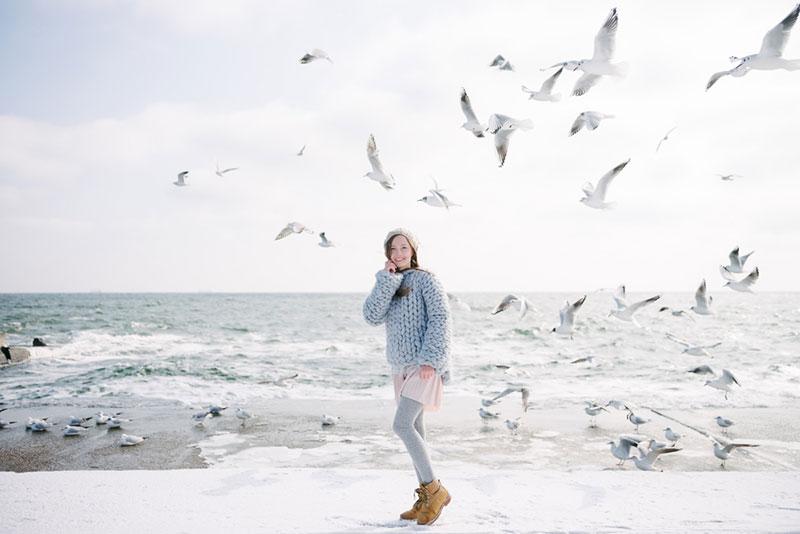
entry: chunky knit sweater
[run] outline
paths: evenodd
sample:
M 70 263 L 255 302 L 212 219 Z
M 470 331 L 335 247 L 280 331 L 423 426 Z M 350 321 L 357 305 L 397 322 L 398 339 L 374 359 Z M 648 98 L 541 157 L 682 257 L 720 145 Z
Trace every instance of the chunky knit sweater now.
M 393 373 L 401 373 L 408 365 L 428 365 L 434 368 L 446 384 L 450 377 L 450 359 L 449 354 L 451 331 L 451 320 L 448 298 L 440 283 L 432 273 L 413 269 L 408 269 L 399 273 L 392 273 L 382 270 L 376 273 L 376 284 L 364 303 L 363 314 L 366 321 L 375 326 L 386 323 L 386 356 Z M 394 297 L 395 293 L 401 286 L 410 288 L 410 293 L 404 297 Z

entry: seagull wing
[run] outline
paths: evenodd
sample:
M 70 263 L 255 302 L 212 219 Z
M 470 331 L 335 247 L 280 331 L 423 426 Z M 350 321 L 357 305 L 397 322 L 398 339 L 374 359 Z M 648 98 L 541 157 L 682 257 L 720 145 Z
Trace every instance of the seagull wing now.
M 578 300 L 570 305 L 565 307 L 562 311 L 563 313 L 562 320 L 567 321 L 570 325 L 574 324 L 575 315 L 579 310 L 584 303 L 586 298 L 586 294 Z
M 729 254 L 729 258 L 730 266 L 734 268 L 741 268 L 741 262 L 739 256 L 740 249 L 738 246 L 732 250 Z
M 618 165 L 604 175 L 598 182 L 595 193 L 599 199 L 604 200 L 609 186 L 611 182 L 626 166 L 630 162 L 630 158 L 628 160 Z
M 610 61 L 614 53 L 615 47 L 615 40 L 618 23 L 617 9 L 613 8 L 602 27 L 598 32 L 595 38 L 593 60 L 602 61 Z
M 502 55 L 498 54 L 492 61 L 489 66 L 492 67 L 497 66 L 502 64 L 506 61 L 505 59 Z
M 477 123 L 478 121 L 471 104 L 471 102 L 465 90 L 462 87 L 460 98 L 461 109 L 468 121 L 473 121 Z
M 779 57 L 782 55 L 792 29 L 800 13 L 800 4 L 798 4 L 781 22 L 774 27 L 764 36 L 761 49 L 758 55 L 772 57 Z
M 489 117 L 488 124 L 488 129 L 492 134 L 496 134 L 506 123 L 511 122 L 513 123 L 515 121 L 511 117 L 500 114 L 494 114 Z
M 657 295 L 634 303 L 628 306 L 631 314 L 635 313 L 639 309 L 660 299 L 661 295 Z
M 519 387 L 509 387 L 503 391 L 495 396 L 490 400 L 495 401 L 512 393 L 519 392 L 521 388 Z
M 507 309 L 510 305 L 519 299 L 514 295 L 510 294 L 505 296 L 501 302 L 496 306 L 492 313 L 492 314 L 496 314 Z
M 582 187 L 582 191 L 583 191 L 587 198 L 591 197 L 594 191 L 594 185 L 590 182 L 586 182 Z
M 728 384 L 735 383 L 735 384 L 740 386 L 741 388 L 741 385 L 730 371 L 726 369 L 723 369 L 721 379 L 722 379 L 724 383 Z
M 585 73 L 577 80 L 573 89 L 573 96 L 581 96 L 587 93 L 591 87 L 593 87 L 601 79 L 601 75 Z
M 741 281 L 741 283 L 750 286 L 754 284 L 758 279 L 759 277 L 759 270 L 757 266 L 752 272 Z
M 384 170 L 380 161 L 378 157 L 378 151 L 374 137 L 371 133 L 368 140 L 367 149 L 367 155 L 370 163 L 374 172 L 382 174 L 385 174 Z
M 276 236 L 275 240 L 279 240 L 284 238 L 294 233 L 294 231 L 291 224 L 289 224 L 281 230 L 277 236 Z
M 720 71 L 713 74 L 712 75 L 707 83 L 706 90 L 707 91 L 722 77 L 731 74 L 737 67 L 726 71 Z
M 510 129 L 500 130 L 495 133 L 495 145 L 501 167 L 503 166 L 507 155 L 510 137 L 514 132 L 516 130 Z
M 563 71 L 563 67 L 561 67 L 550 77 L 543 83 L 540 90 L 545 93 L 551 93 L 556 81 Z
M 574 135 L 580 131 L 586 123 L 585 118 L 585 113 L 580 113 L 573 123 L 570 130 L 570 136 Z
M 707 307 L 708 303 L 707 294 L 707 288 L 705 278 L 702 282 L 696 291 L 695 296 L 696 305 L 699 307 Z
M 727 453 L 729 453 L 736 448 L 743 447 L 756 447 L 759 445 L 755 444 L 733 443 L 731 443 L 727 445 L 722 449 Z

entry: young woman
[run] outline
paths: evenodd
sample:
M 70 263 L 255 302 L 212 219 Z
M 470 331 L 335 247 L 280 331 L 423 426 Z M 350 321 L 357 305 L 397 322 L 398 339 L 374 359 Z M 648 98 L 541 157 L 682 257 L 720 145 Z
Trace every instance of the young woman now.
M 448 299 L 440 283 L 433 274 L 420 268 L 417 256 L 419 244 L 415 236 L 407 230 L 399 228 L 389 232 L 384 242 L 384 250 L 387 260 L 383 269 L 376 274 L 376 284 L 363 305 L 363 314 L 367 322 L 375 326 L 385 323 L 387 339 L 386 357 L 392 369 L 397 407 L 393 425 L 393 429 L 405 445 L 411 457 L 420 486 L 415 490 L 418 497 L 412 508 L 400 515 L 401 519 L 416 520 L 418 524 L 432 524 L 452 498 L 434 474 L 425 440 L 424 411 L 439 409 L 442 401 L 443 387 L 450 379 L 450 362 L 449 353 L 451 322 Z

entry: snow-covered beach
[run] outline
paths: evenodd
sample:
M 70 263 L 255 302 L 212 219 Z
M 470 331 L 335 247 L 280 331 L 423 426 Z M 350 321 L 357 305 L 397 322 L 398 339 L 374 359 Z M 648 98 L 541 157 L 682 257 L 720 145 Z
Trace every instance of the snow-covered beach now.
M 3 531 L 11 534 L 41 532 L 181 532 L 208 533 L 234 530 L 238 532 L 381 532 L 434 529 L 439 532 L 796 532 L 800 526 L 800 475 L 796 472 L 721 473 L 661 473 L 594 471 L 556 471 L 494 470 L 476 467 L 441 470 L 454 499 L 433 527 L 422 527 L 397 519 L 397 514 L 409 505 L 415 478 L 406 471 L 378 469 L 213 469 L 205 470 L 0 473 L 2 487 Z

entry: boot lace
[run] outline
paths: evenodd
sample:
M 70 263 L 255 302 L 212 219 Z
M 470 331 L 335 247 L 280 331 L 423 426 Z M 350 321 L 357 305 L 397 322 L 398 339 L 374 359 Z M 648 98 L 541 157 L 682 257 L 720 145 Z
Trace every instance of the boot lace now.
M 417 495 L 417 502 L 420 506 L 423 505 L 427 504 L 429 500 L 429 495 L 427 491 L 421 488 L 418 488 L 414 490 Z

